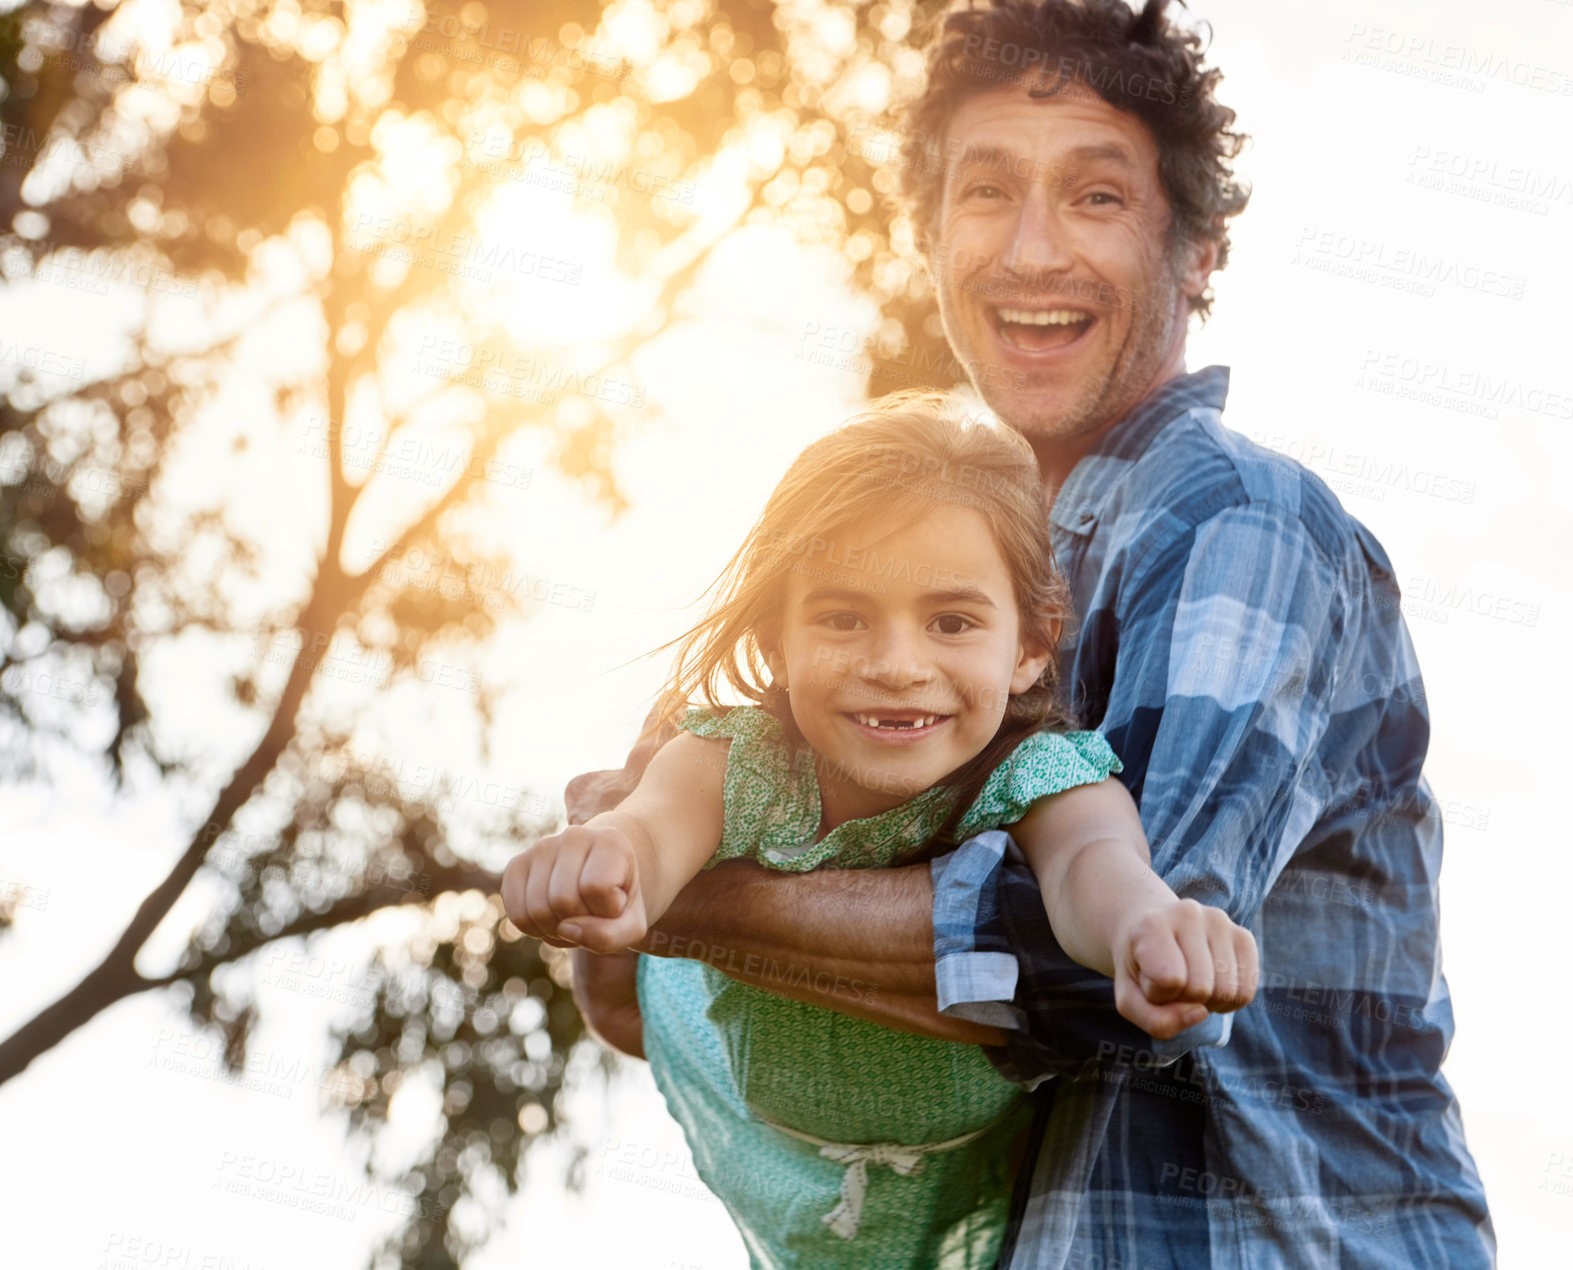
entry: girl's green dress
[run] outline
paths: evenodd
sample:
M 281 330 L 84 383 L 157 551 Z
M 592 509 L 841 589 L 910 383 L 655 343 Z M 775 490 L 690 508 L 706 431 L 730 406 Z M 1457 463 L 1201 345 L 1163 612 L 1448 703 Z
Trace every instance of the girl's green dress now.
M 689 950 L 690 959 L 641 957 L 638 978 L 645 1051 L 668 1108 L 684 1129 L 699 1176 L 727 1207 L 758 1270 L 794 1267 L 987 1269 L 995 1265 L 1008 1214 L 1010 1146 L 1029 1118 L 1027 1102 L 975 1046 L 901 1032 L 737 982 L 709 963 L 728 964 L 766 983 L 811 982 L 827 1001 L 877 993 L 878 983 L 822 975 L 814 981 L 806 969 L 714 947 Z M 691 710 L 682 726 L 700 736 L 731 738 L 725 779 L 723 842 L 708 865 L 741 856 L 778 870 L 896 867 L 921 854 L 952 807 L 950 790 L 936 787 L 879 816 L 845 822 L 816 843 L 822 808 L 811 749 L 793 746 L 776 717 L 760 707 L 739 707 L 721 715 Z M 960 839 L 1016 821 L 1042 796 L 1103 780 L 1121 765 L 1098 733 L 1033 733 L 995 771 L 960 823 Z

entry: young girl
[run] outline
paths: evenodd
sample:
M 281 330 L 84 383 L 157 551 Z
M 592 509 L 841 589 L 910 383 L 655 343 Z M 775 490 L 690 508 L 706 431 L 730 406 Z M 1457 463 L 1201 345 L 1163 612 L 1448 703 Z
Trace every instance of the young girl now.
M 987 830 L 1006 829 L 1036 872 L 1055 934 L 1070 957 L 1117 980 L 1117 1001 L 1144 994 L 1172 1031 L 1250 999 L 1251 936 L 1215 911 L 1178 899 L 1152 871 L 1135 804 L 1111 774 L 1121 765 L 1098 733 L 1065 731 L 1054 655 L 1067 596 L 1055 569 L 1033 453 L 1016 433 L 962 417 L 958 402 L 941 394 L 898 393 L 802 452 L 721 578 L 710 614 L 682 640 L 665 713 L 684 729 L 655 754 L 635 791 L 615 810 L 538 842 L 509 866 L 504 887 L 508 911 L 527 932 L 607 952 L 637 943 L 699 868 L 743 856 L 771 869 L 876 868 L 911 863 Z M 826 1007 L 871 989 L 852 981 L 814 1006 L 734 981 L 703 962 L 642 957 L 638 976 L 646 1055 L 669 1107 L 686 1132 L 699 1174 L 730 1210 L 756 1266 L 993 1267 L 1007 1218 L 1012 1144 L 1027 1121 L 1027 1102 L 976 1047 L 892 1030 Z M 760 966 L 761 981 L 791 982 L 800 968 Z M 721 685 L 752 704 L 726 709 Z

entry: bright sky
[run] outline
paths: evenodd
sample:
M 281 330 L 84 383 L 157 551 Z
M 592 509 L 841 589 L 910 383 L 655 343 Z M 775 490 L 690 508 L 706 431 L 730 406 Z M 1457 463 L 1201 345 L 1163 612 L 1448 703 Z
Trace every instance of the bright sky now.
M 1230 425 L 1311 464 L 1384 543 L 1404 586 L 1433 716 L 1429 777 L 1448 814 L 1442 929 L 1458 1031 L 1447 1065 L 1492 1207 L 1504 1265 L 1553 1265 L 1573 1230 L 1573 1107 L 1555 1076 L 1573 1033 L 1558 999 L 1572 868 L 1546 779 L 1571 697 L 1564 658 L 1573 594 L 1564 560 L 1573 514 L 1560 482 L 1573 459 L 1573 374 L 1564 355 L 1573 260 L 1573 7 L 1557 2 L 1291 5 L 1202 0 L 1229 102 L 1254 140 L 1240 167 L 1255 188 L 1208 328 L 1192 338 L 1190 365 L 1231 364 Z M 552 797 L 573 773 L 618 763 L 657 684 L 658 663 L 623 664 L 682 629 L 685 608 L 733 550 L 793 454 L 858 404 L 859 377 L 794 358 L 806 330 L 869 326 L 867 310 L 839 287 L 831 263 L 757 230 L 727 242 L 687 321 L 636 367 L 662 419 L 621 440 L 615 462 L 634 508 L 616 524 L 558 479 L 535 441 L 511 457 L 535 471 L 527 492 L 500 502 L 499 530 L 528 574 L 596 592 L 592 611 L 541 603 L 507 643 L 512 696 L 499 749 L 510 777 Z M 353 1191 L 353 1166 L 305 1074 L 320 1067 L 324 1019 L 353 1005 L 368 934 L 341 933 L 304 974 L 282 958 L 260 968 L 262 1078 L 249 1090 L 213 1079 L 214 1055 L 160 996 L 141 997 L 109 1011 L 0 1091 L 0 1118 L 15 1149 L 0 1153 L 0 1192 L 9 1197 L 5 1263 L 41 1266 L 360 1266 L 399 1197 Z M 118 804 L 86 769 L 47 789 L 0 791 L 0 872 L 44 897 L 0 943 L 0 1033 L 23 1021 L 91 966 L 180 849 L 192 814 L 163 799 Z M 675 1126 L 640 1066 L 606 1099 L 591 1091 L 571 1103 L 583 1139 L 596 1144 L 583 1197 L 564 1196 L 551 1158 L 541 1155 L 502 1235 L 472 1263 L 481 1270 L 522 1264 L 724 1270 L 747 1262 L 718 1204 L 698 1187 Z M 87 349 L 115 326 L 115 304 L 51 287 L 48 301 L 0 297 L 0 344 Z M 596 227 L 560 223 L 562 255 L 588 259 L 579 305 L 597 295 Z M 201 904 L 173 916 L 148 960 L 177 946 Z M 1445 261 L 1443 281 L 1418 280 L 1410 270 L 1418 256 Z M 400 1113 L 412 1141 L 429 1111 L 415 1098 Z M 554 315 L 568 333 L 591 316 L 580 306 Z M 325 1214 L 300 1206 L 315 1191 L 340 1197 Z

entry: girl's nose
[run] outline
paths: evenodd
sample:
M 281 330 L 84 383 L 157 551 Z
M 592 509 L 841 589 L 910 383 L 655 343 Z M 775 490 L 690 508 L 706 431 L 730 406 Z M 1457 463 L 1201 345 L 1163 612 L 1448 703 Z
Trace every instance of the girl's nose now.
M 887 630 L 878 641 L 863 669 L 864 677 L 887 689 L 898 690 L 930 681 L 933 676 L 933 669 L 917 649 L 917 641 L 903 631 Z

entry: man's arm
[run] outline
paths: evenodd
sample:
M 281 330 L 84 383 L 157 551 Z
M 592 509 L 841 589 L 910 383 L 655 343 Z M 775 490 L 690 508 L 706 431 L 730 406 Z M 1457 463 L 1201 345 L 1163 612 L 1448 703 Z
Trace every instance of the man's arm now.
M 939 1014 L 937 1010 L 932 921 L 933 891 L 927 864 L 892 870 L 822 870 L 799 874 L 775 874 L 747 861 L 729 861 L 704 872 L 689 883 L 641 945 L 649 953 L 706 960 L 739 981 L 905 1031 L 976 1044 L 999 1045 L 1005 1038 L 997 1028 Z M 574 997 L 589 1026 L 610 1045 L 642 1059 L 641 1020 L 634 983 L 638 955 L 625 953 L 604 955 L 573 948 Z M 652 755 L 677 732 L 671 725 L 652 731 L 653 717 L 621 770 L 586 773 L 570 782 L 564 794 L 570 824 L 579 824 L 618 805 L 636 786 Z
M 998 1045 L 1005 1039 L 999 1029 L 938 1013 L 932 924 L 933 890 L 927 863 L 891 869 L 818 870 L 786 875 L 746 861 L 728 861 L 701 874 L 680 895 L 641 947 L 656 955 L 679 956 L 707 962 L 738 981 L 900 1030 L 967 1043 Z

